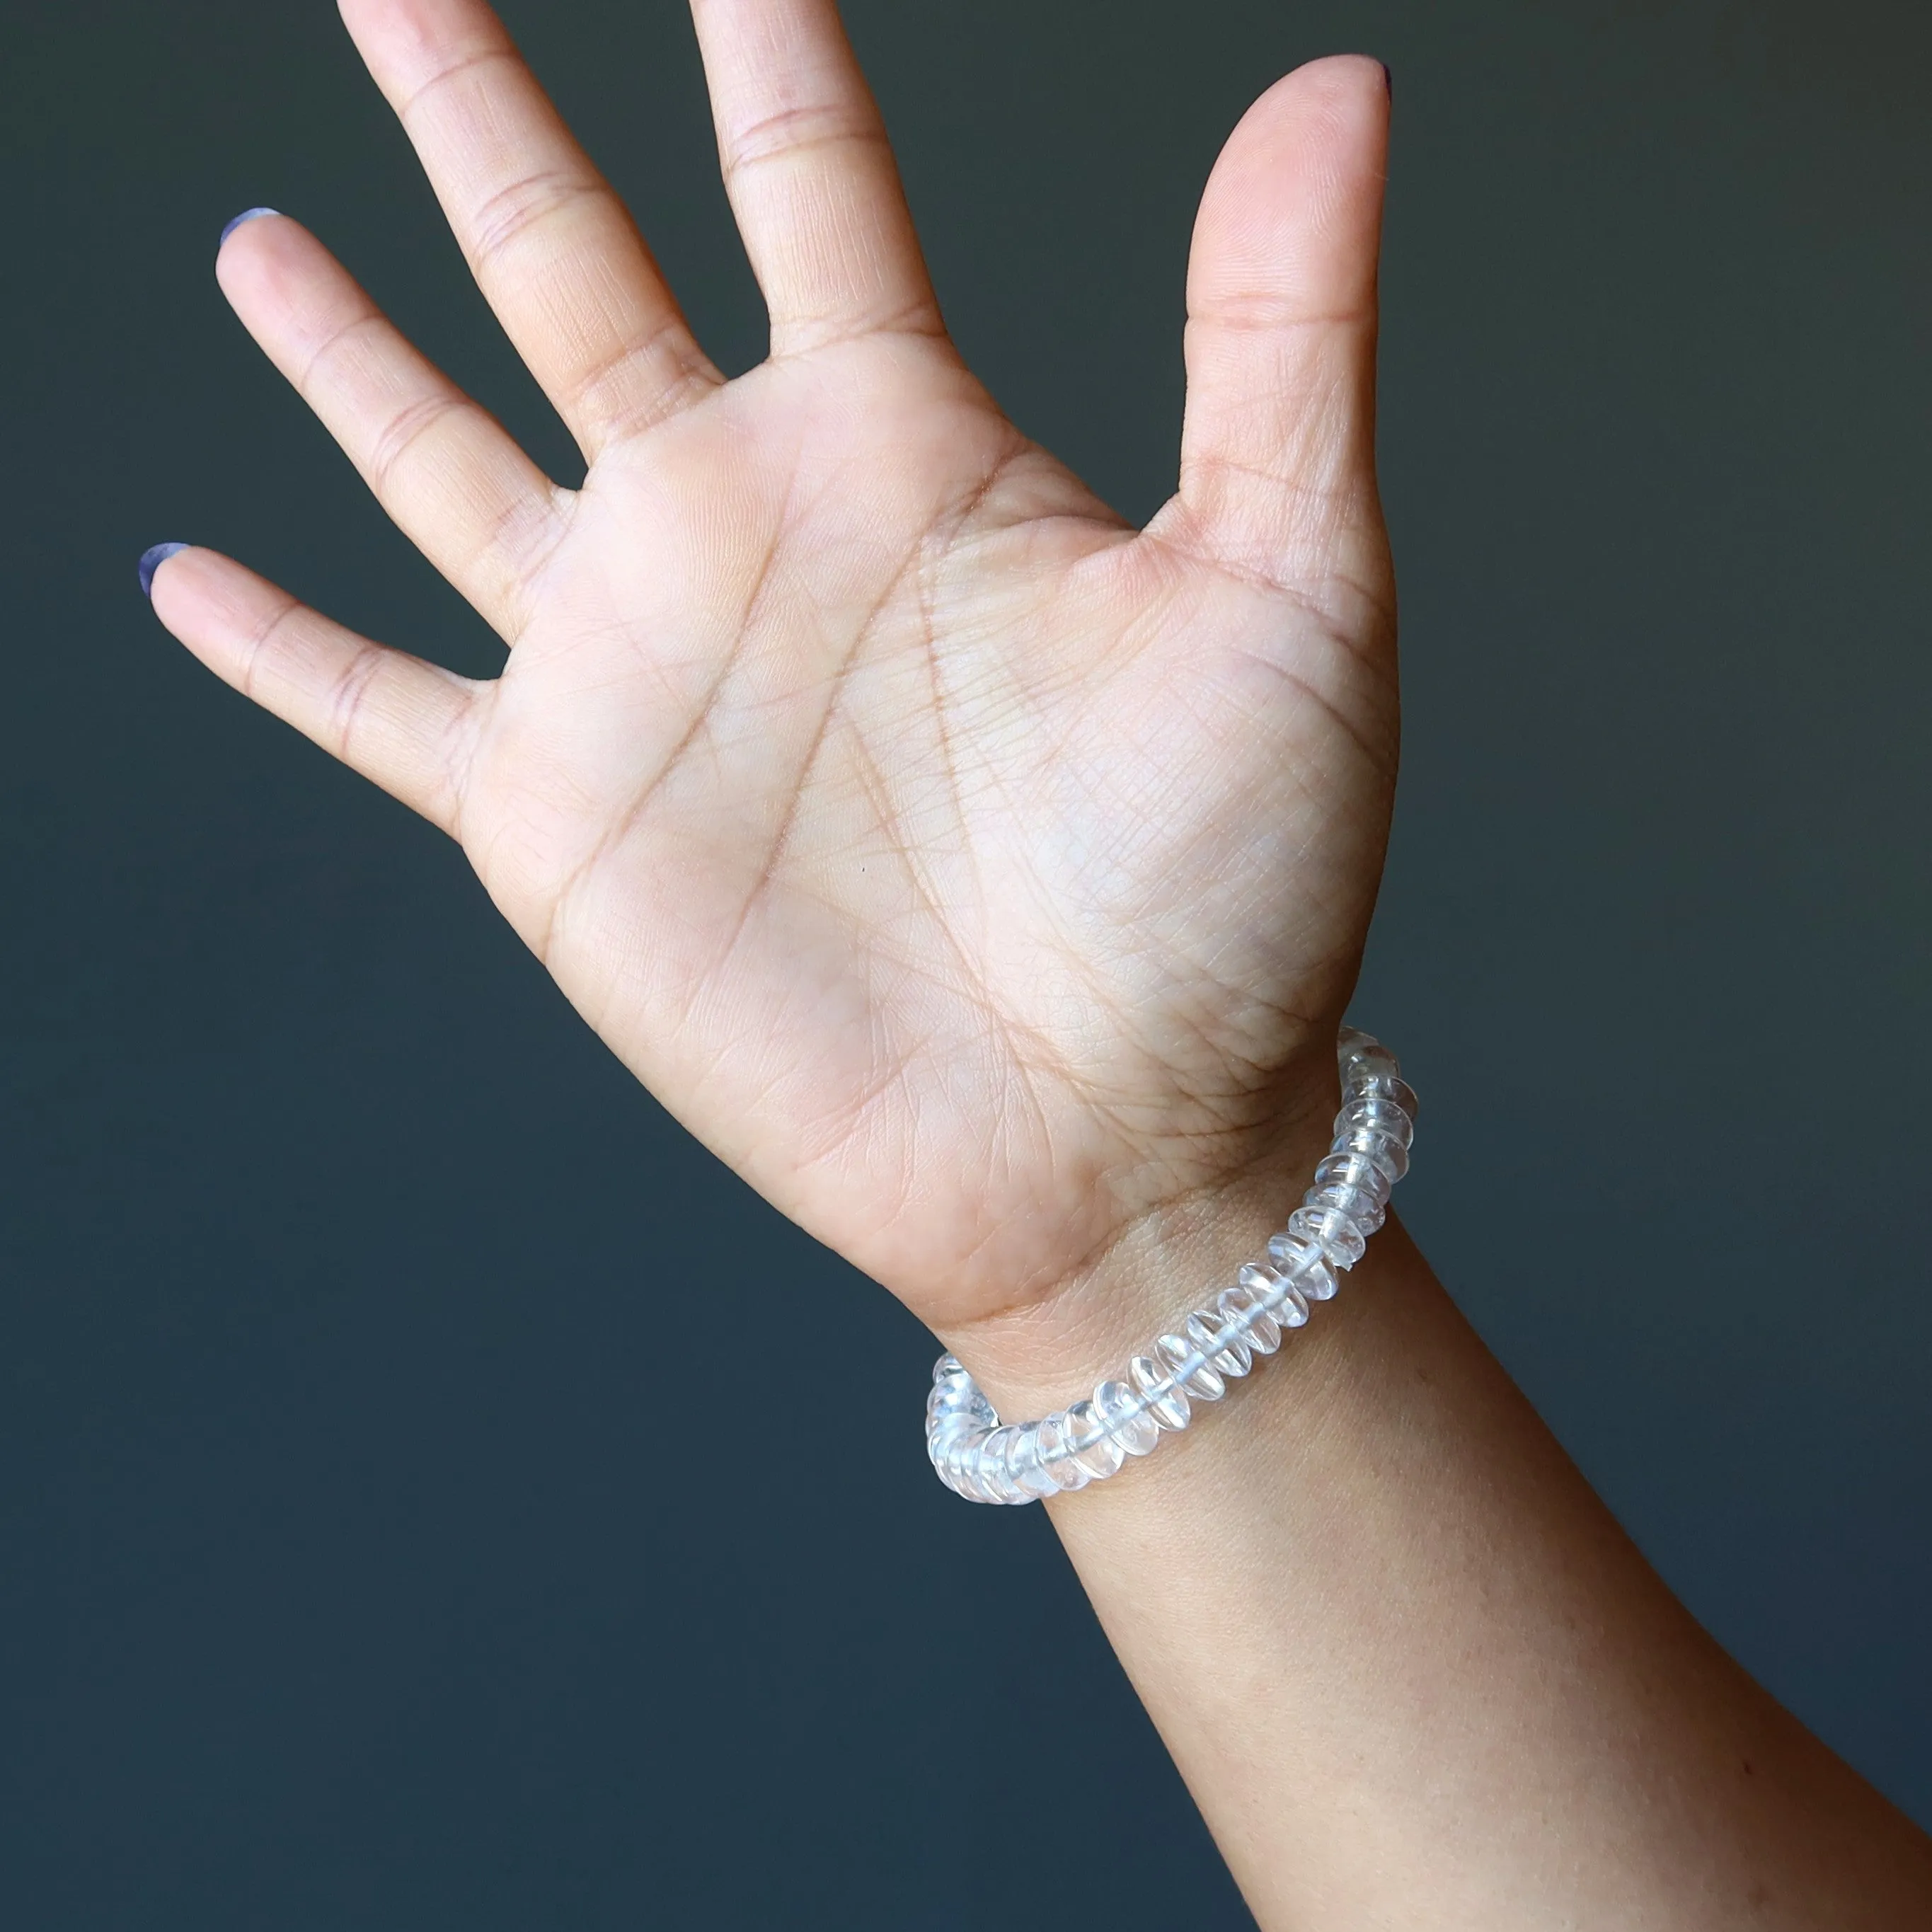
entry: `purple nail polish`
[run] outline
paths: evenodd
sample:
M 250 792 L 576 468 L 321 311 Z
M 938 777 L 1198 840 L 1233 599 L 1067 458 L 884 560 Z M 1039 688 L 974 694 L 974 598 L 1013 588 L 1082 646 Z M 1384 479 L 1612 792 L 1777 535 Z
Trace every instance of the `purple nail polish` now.
M 258 218 L 278 214 L 279 211 L 267 207 L 254 207 L 244 211 L 230 220 L 222 230 L 218 248 L 239 227 Z
M 164 542 L 150 548 L 141 556 L 137 568 L 141 588 L 144 595 L 152 599 L 154 576 L 159 566 L 169 558 L 191 546 L 184 542 Z

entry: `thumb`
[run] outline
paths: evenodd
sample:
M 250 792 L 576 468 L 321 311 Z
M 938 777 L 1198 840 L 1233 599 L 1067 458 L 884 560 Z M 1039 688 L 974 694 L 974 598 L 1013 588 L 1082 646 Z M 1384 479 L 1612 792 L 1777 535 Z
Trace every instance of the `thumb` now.
M 1388 568 L 1372 469 L 1377 267 L 1390 106 L 1387 70 L 1370 58 L 1346 56 L 1312 62 L 1281 80 L 1253 105 L 1228 139 L 1207 185 L 1196 224 L 1188 281 L 1187 389 L 1179 494 L 1161 520 L 1162 536 L 1204 557 L 1304 590 L 1342 575 L 1366 588 Z

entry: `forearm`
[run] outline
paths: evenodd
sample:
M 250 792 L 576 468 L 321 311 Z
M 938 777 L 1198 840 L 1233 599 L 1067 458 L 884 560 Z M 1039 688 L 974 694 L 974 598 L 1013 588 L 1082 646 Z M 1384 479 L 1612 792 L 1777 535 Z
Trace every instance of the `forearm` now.
M 1649 1570 L 1457 1312 L 1403 1230 L 1391 1222 L 1330 1304 L 1226 1404 L 1119 1479 L 1052 1502 L 1054 1522 L 1114 1646 L 1267 1932 L 1403 1924 L 1504 1928 L 1616 1926 L 1896 1928 L 1932 1922 L 1932 1844 L 1750 1681 L 1700 1629 Z M 1043 1315 L 962 1339 L 995 1400 L 1036 1414 L 1112 1364 L 1104 1268 L 1064 1316 Z M 1114 1305 L 1159 1322 L 1265 1239 L 1266 1204 L 1230 1198 L 1120 1258 Z

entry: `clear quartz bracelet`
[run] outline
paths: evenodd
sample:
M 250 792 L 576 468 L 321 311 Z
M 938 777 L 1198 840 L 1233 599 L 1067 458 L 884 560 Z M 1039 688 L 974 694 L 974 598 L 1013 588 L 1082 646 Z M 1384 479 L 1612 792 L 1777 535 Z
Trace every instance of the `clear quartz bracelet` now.
M 1278 1350 L 1285 1331 L 1306 1324 L 1312 1304 L 1334 1297 L 1338 1276 L 1362 1257 L 1368 1238 L 1382 1226 L 1392 1186 L 1406 1173 L 1417 1101 L 1393 1055 L 1368 1034 L 1345 1028 L 1337 1043 L 1343 1100 L 1331 1148 L 1286 1230 L 1268 1241 L 1266 1260 L 1242 1266 L 1236 1284 L 1190 1314 L 1130 1362 L 1124 1379 L 1103 1381 L 1089 1398 L 1035 1422 L 1004 1425 L 968 1372 L 951 1354 L 939 1358 L 927 1405 L 927 1451 L 942 1482 L 973 1502 L 1016 1505 L 1083 1488 L 1154 1450 L 1164 1436 L 1188 1427 L 1194 1402 L 1214 1402 L 1261 1358 Z

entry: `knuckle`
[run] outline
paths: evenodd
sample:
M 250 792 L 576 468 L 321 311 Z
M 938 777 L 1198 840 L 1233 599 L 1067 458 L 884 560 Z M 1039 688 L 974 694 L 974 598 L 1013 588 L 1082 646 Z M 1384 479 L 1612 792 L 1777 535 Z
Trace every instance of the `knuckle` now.
M 364 338 L 374 334 L 380 338 L 387 326 L 383 317 L 373 309 L 363 308 L 328 330 L 310 352 L 296 386 L 298 392 L 313 408 L 320 405 L 320 388 L 330 380 L 330 372 L 334 364 L 346 357 L 352 358 Z
M 511 48 L 494 38 L 458 50 L 420 84 L 397 108 L 398 117 L 406 128 L 425 110 L 459 82 L 472 87 L 484 84 L 489 71 L 508 67 L 513 70 L 520 64 Z
M 367 714 L 370 696 L 382 669 L 382 655 L 377 647 L 370 646 L 357 652 L 341 671 L 328 702 L 329 742 L 346 762 L 354 763 L 352 752 Z
M 378 496 L 386 500 L 392 494 L 394 480 L 403 464 L 434 429 L 468 406 L 466 399 L 448 394 L 437 393 L 424 396 L 402 409 L 385 424 L 370 448 L 366 463 L 372 484 Z
M 260 702 L 262 668 L 291 620 L 299 615 L 303 608 L 297 599 L 284 597 L 274 610 L 256 626 L 246 642 L 242 657 L 238 687 L 244 695 Z
M 724 167 L 728 182 L 766 163 L 842 145 L 884 146 L 886 136 L 875 116 L 844 104 L 802 104 L 778 110 L 733 131 L 724 145 Z
M 369 475 L 380 496 L 388 496 L 398 468 L 435 427 L 464 406 L 455 396 L 422 396 L 386 422 L 369 449 Z
M 502 259 L 520 238 L 543 227 L 573 206 L 601 200 L 606 192 L 602 182 L 573 167 L 544 169 L 520 176 L 490 193 L 475 209 L 470 218 L 470 253 L 478 274 L 486 273 Z

